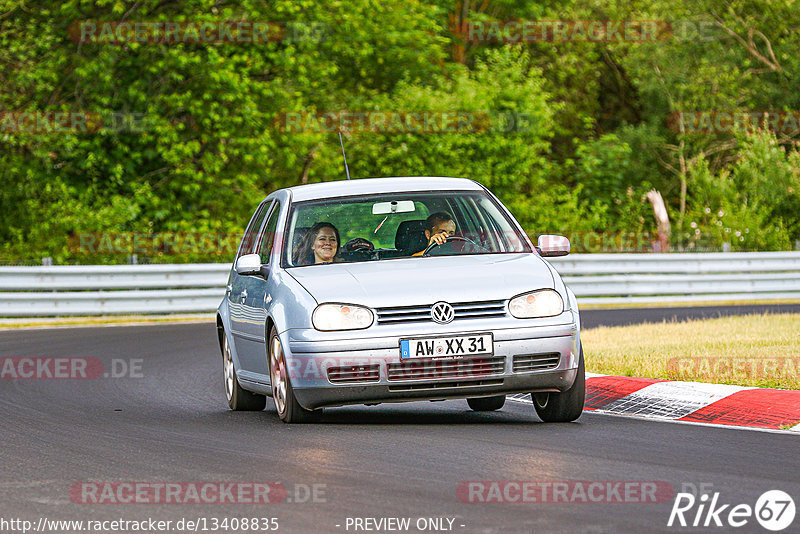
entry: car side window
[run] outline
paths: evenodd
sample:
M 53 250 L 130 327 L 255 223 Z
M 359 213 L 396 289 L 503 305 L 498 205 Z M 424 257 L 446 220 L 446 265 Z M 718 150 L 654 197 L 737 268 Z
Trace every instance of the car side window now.
M 269 263 L 271 253 L 273 249 L 275 241 L 275 235 L 281 208 L 280 202 L 276 201 L 267 221 L 261 237 L 260 254 L 262 263 Z
M 238 258 L 246 254 L 252 253 L 253 246 L 258 236 L 258 232 L 261 227 L 272 201 L 265 201 L 258 207 L 247 228 L 242 239 L 236 258 Z

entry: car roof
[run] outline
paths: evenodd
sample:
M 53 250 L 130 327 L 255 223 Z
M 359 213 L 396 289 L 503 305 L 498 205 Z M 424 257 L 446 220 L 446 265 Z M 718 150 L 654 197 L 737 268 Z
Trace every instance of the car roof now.
M 398 192 L 440 191 L 464 190 L 475 191 L 483 191 L 482 186 L 473 180 L 462 178 L 440 177 L 385 177 L 348 180 L 341 180 L 303 185 L 286 188 L 291 192 L 293 202 L 326 198 Z

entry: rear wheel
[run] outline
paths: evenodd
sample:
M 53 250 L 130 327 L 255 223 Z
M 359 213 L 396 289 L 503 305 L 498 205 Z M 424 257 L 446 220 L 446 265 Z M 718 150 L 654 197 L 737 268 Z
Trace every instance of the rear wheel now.
M 545 422 L 568 422 L 576 420 L 582 414 L 585 398 L 585 376 L 583 351 L 581 347 L 577 376 L 574 383 L 569 389 L 560 393 L 531 393 L 534 406 L 538 416 Z
M 223 359 L 225 391 L 229 406 L 233 411 L 259 411 L 263 410 L 266 404 L 266 396 L 257 394 L 245 390 L 241 387 L 238 381 L 227 336 L 223 331 L 222 335 L 223 341 Z
M 295 398 L 280 340 L 274 327 L 270 331 L 269 369 L 274 402 L 280 419 L 287 423 L 301 423 L 311 421 L 313 417 L 322 412 L 308 410 L 302 407 Z
M 474 411 L 493 411 L 501 409 L 504 405 L 506 399 L 505 395 L 498 395 L 498 396 L 475 398 L 468 398 L 467 402 L 470 408 Z

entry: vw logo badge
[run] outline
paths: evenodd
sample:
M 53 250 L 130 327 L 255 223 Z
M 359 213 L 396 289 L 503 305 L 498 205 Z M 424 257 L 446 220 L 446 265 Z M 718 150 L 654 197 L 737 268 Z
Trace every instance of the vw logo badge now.
M 448 324 L 454 320 L 454 309 L 448 302 L 438 302 L 431 307 L 431 318 L 436 322 L 440 324 Z

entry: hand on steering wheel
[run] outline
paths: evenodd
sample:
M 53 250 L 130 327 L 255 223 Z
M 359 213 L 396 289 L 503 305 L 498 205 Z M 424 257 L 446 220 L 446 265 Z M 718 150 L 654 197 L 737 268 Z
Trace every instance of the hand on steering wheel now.
M 447 240 L 450 235 L 446 231 L 442 231 L 435 234 L 430 237 L 429 241 L 428 246 L 437 245 L 443 245 Z
M 489 250 L 470 239 L 462 236 L 458 236 L 454 235 L 450 236 L 446 236 L 440 233 L 435 235 L 430 238 L 430 243 L 423 252 L 422 256 L 428 256 L 429 251 L 435 247 L 445 244 L 446 242 L 457 241 L 462 241 L 473 245 L 478 248 L 488 252 Z M 440 241 L 438 238 L 444 238 L 444 241 Z

